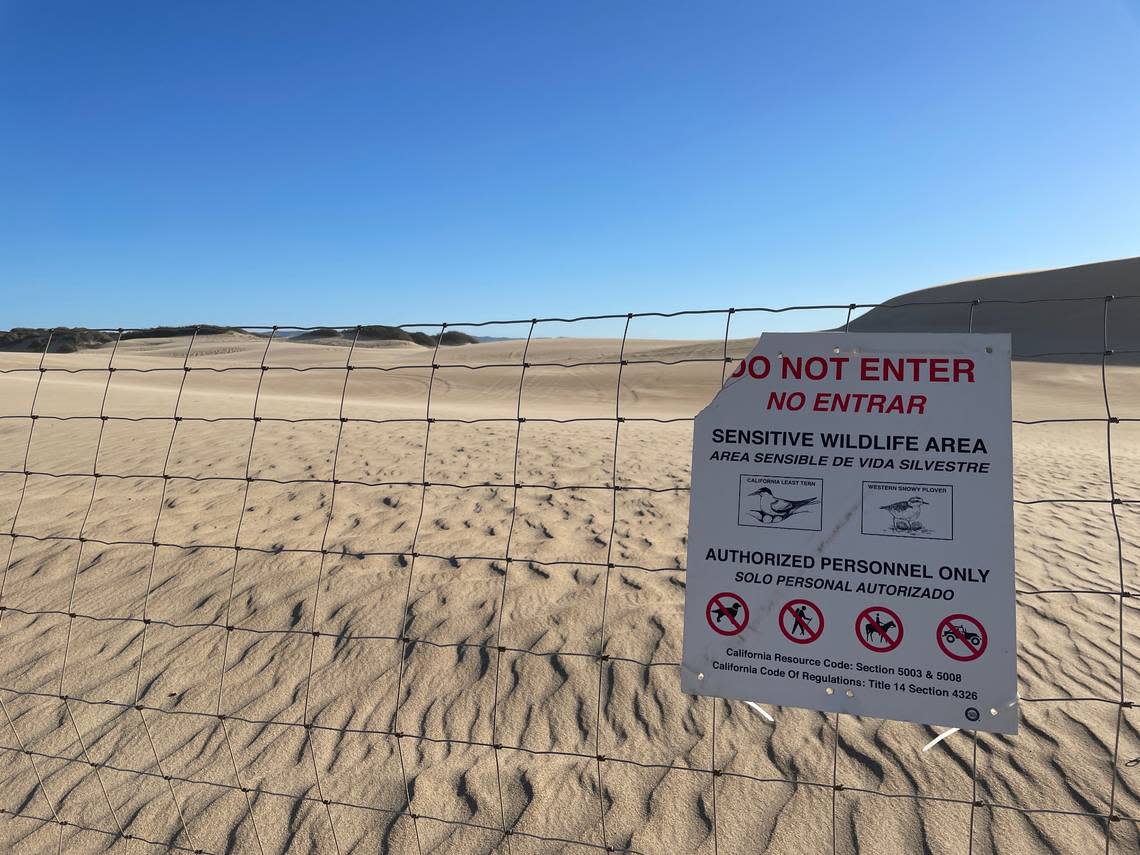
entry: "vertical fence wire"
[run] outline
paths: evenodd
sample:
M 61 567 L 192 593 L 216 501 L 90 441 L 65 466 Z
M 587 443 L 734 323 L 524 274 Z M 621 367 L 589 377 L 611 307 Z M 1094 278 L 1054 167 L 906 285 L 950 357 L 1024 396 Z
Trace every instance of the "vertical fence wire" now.
M 978 800 L 977 793 L 977 766 L 978 732 L 972 731 L 968 733 L 971 737 L 971 794 L 969 810 L 968 841 L 967 855 L 973 855 L 974 848 L 975 810 L 982 805 Z
M 512 852 L 511 834 L 508 828 L 502 786 L 500 755 L 502 745 L 499 739 L 499 690 L 503 657 L 507 649 L 502 642 L 503 621 L 507 602 L 508 578 L 512 561 L 511 550 L 518 510 L 519 482 L 519 460 L 523 424 L 522 405 L 529 351 L 537 320 L 531 320 L 522 352 L 515 412 L 516 424 L 512 462 L 512 491 L 511 510 L 504 550 L 502 580 L 493 645 L 495 649 L 495 662 L 491 717 L 491 731 L 496 784 L 502 829 L 507 848 L 508 855 Z
M 17 538 L 17 525 L 26 495 L 28 482 L 30 477 L 29 462 L 37 420 L 36 406 L 46 370 L 44 364 L 50 349 L 54 333 L 50 331 L 46 338 L 44 350 L 39 359 L 38 370 L 31 399 L 28 418 L 29 422 L 28 435 L 24 450 L 20 488 L 8 533 L 10 539 L 3 574 L 0 578 L 0 630 L 2 627 L 6 611 L 3 607 L 7 586 L 7 581 Z
M 977 761 L 978 733 L 977 730 L 968 732 L 971 737 L 971 767 L 970 771 L 971 781 L 971 794 L 969 811 L 967 847 L 967 855 L 973 855 L 974 845 L 975 814 L 978 807 L 983 806 L 977 797 L 978 781 Z M 967 333 L 974 333 L 975 311 L 981 301 L 975 298 L 969 305 Z
M 112 348 L 107 367 L 107 379 L 103 388 L 99 414 L 100 418 L 91 475 L 91 489 L 78 532 L 78 545 L 74 571 L 72 575 L 67 611 L 68 620 L 60 672 L 59 693 L 62 699 L 65 689 L 65 678 L 74 623 L 77 616 L 75 609 L 75 596 L 84 553 L 86 527 L 94 504 L 99 482 L 98 462 L 107 421 L 101 417 L 106 416 L 106 405 L 114 370 L 114 359 L 122 338 L 121 330 Z
M 265 849 L 257 822 L 249 789 L 242 784 L 242 780 L 226 722 L 226 715 L 218 714 L 218 723 L 231 765 L 237 790 L 243 794 L 246 807 L 246 814 L 250 820 L 259 854 L 265 855 Z
M 21 754 L 29 762 L 38 783 L 38 791 L 48 806 L 53 817 L 57 824 L 61 822 L 55 803 L 51 797 L 40 771 L 34 755 L 29 750 L 24 740 L 20 735 L 4 701 L 0 695 L 0 709 L 4 714 L 7 724 L 18 744 Z M 62 824 L 60 828 L 62 833 Z
M 606 625 L 608 606 L 610 575 L 613 568 L 613 543 L 616 532 L 617 510 L 617 496 L 620 489 L 618 478 L 620 429 L 622 421 L 621 408 L 622 370 L 626 363 L 625 354 L 632 314 L 626 317 L 620 344 L 615 391 L 613 462 L 611 476 L 612 501 L 610 527 L 606 550 L 602 607 L 597 652 L 598 669 L 597 700 L 595 723 L 595 746 L 600 825 L 603 845 L 609 847 L 609 837 L 607 832 L 605 803 L 606 795 L 603 772 L 603 767 L 606 757 L 603 752 L 601 739 L 604 679 L 609 660 L 606 650 Z
M 166 773 L 151 731 L 146 719 L 143 708 L 139 705 L 136 709 L 147 739 L 148 745 L 155 760 L 155 764 L 159 774 L 166 783 L 178 820 L 181 832 L 186 838 L 191 849 L 197 848 L 192 835 L 186 822 L 182 804 L 177 795 L 172 778 Z
M 439 349 L 448 325 L 443 322 L 432 351 L 431 365 L 425 399 L 424 432 L 424 447 L 422 459 L 419 509 L 411 543 L 407 582 L 401 618 L 399 643 L 400 655 L 392 721 L 405 797 L 413 827 L 417 855 L 423 855 L 423 848 L 418 825 L 418 816 L 412 801 L 412 791 L 409 784 L 403 748 L 403 735 L 400 724 L 400 711 L 403 700 L 405 672 L 411 641 L 409 612 L 415 567 L 418 554 L 419 538 L 427 501 L 427 491 L 430 486 L 427 479 L 431 430 L 433 419 L 431 415 L 432 395 L 439 366 Z
M 50 331 L 46 337 L 44 349 L 38 360 L 37 373 L 28 413 L 29 428 L 23 455 L 21 482 L 9 532 L 10 539 L 3 574 L 0 578 L 0 631 L 7 611 L 4 607 L 7 582 L 17 538 L 16 534 L 19 516 L 24 504 L 30 475 L 29 464 L 34 434 L 37 422 L 36 406 L 43 381 L 46 373 L 45 362 L 53 341 L 54 331 Z M 57 855 L 62 854 L 64 827 L 54 803 L 49 794 L 34 757 L 29 751 L 5 705 L 0 696 L 0 704 L 10 729 L 20 748 L 21 753 L 29 763 L 38 782 L 40 792 L 49 809 L 58 829 L 57 842 Z
M 837 818 L 838 808 L 838 794 L 843 788 L 838 779 L 838 760 L 840 736 L 840 713 L 833 713 L 832 722 L 832 728 L 833 744 L 832 748 L 831 801 L 831 837 L 832 855 L 836 855 L 838 843 Z M 847 312 L 844 327 L 844 334 L 849 334 L 853 311 L 857 308 L 857 304 L 850 304 L 847 308 Z
M 268 338 L 263 352 L 253 401 L 251 428 L 244 469 L 244 485 L 242 491 L 242 499 L 234 535 L 233 554 L 230 571 L 229 590 L 226 603 L 223 650 L 219 666 L 217 692 L 215 710 L 218 715 L 222 714 L 225 674 L 227 667 L 230 640 L 234 627 L 232 620 L 232 608 L 238 569 L 242 548 L 242 530 L 248 505 L 251 486 L 253 482 L 251 469 L 258 428 L 260 424 L 259 407 L 262 386 L 266 375 L 266 362 L 276 329 Z
M 278 329 L 274 328 L 268 337 L 261 358 L 252 407 L 250 435 L 244 469 L 244 484 L 242 490 L 242 499 L 234 535 L 233 551 L 223 633 L 224 642 L 218 673 L 215 711 L 234 772 L 235 783 L 245 797 L 247 811 L 254 833 L 260 855 L 264 855 L 265 851 L 248 787 L 243 786 L 225 715 L 222 711 L 225 678 L 231 637 L 235 628 L 232 622 L 232 606 L 238 567 L 242 550 L 241 535 L 247 509 L 252 481 L 251 469 L 258 428 L 260 424 L 259 407 L 262 388 L 268 367 L 266 360 Z
M 312 605 L 312 617 L 310 626 L 311 638 L 303 702 L 302 720 L 305 728 L 305 741 L 312 764 L 318 796 L 324 806 L 336 853 L 340 855 L 341 849 L 332 812 L 330 800 L 326 798 L 320 778 L 319 768 L 312 740 L 312 723 L 309 713 L 317 640 L 320 636 L 318 618 L 320 595 L 328 552 L 328 534 L 334 519 L 338 483 L 338 468 L 345 422 L 345 402 L 352 369 L 352 359 L 360 334 L 361 328 L 357 327 L 349 347 L 344 370 L 344 376 L 339 397 L 336 436 L 331 465 L 331 482 L 329 503 L 322 532 L 318 570 L 314 585 Z
M 1113 836 L 1113 823 L 1119 820 L 1115 812 L 1116 806 L 1120 736 L 1126 701 L 1125 671 L 1124 664 L 1125 653 L 1124 600 L 1128 595 L 1124 574 L 1124 553 L 1118 513 L 1119 498 L 1116 490 L 1113 448 L 1113 429 L 1119 422 L 1112 409 L 1107 376 L 1109 360 L 1113 354 L 1109 337 L 1109 311 L 1114 299 L 1111 294 L 1104 299 L 1103 324 L 1103 352 L 1100 364 L 1100 374 L 1105 410 L 1105 434 L 1110 510 L 1115 541 L 1118 589 L 1117 604 L 1118 705 L 1116 711 L 1113 750 L 1110 767 L 1111 775 L 1108 814 L 1104 822 L 1105 830 L 1105 854 L 1109 855 Z
M 92 465 L 91 489 L 78 531 L 78 541 L 74 571 L 72 575 L 67 609 L 68 619 L 59 677 L 58 693 L 72 727 L 85 760 L 93 769 L 99 787 L 115 827 L 121 836 L 125 832 L 108 794 L 99 766 L 92 760 L 65 691 L 67 665 L 75 621 L 77 617 L 75 599 L 83 558 L 87 525 L 94 505 L 99 483 L 99 458 L 106 426 L 106 405 L 114 370 L 114 360 L 123 334 L 120 330 L 112 348 L 106 369 L 107 378 L 103 387 L 99 414 L 100 418 Z
M 719 853 L 717 785 L 722 772 L 717 763 L 717 719 L 720 707 L 719 699 L 713 697 L 709 697 L 711 741 L 710 754 L 712 828 L 713 850 L 715 855 Z M 728 352 L 731 327 L 735 309 L 731 307 L 725 314 L 725 320 L 719 388 L 724 386 L 730 361 Z
M 115 810 L 104 782 L 100 766 L 92 759 L 75 717 L 68 699 L 66 695 L 61 695 L 61 702 L 71 724 L 86 763 L 92 768 L 99 788 L 118 834 L 122 837 L 128 837 Z
M 166 784 L 177 815 L 181 830 L 192 850 L 197 848 L 186 820 L 182 804 L 178 797 L 173 778 L 166 773 L 152 733 L 140 701 L 142 669 L 145 658 L 147 633 L 150 623 L 148 612 L 153 585 L 153 580 L 158 551 L 158 536 L 170 482 L 169 467 L 179 426 L 181 422 L 180 407 L 187 379 L 190 373 L 189 361 L 200 329 L 195 326 L 182 361 L 182 371 L 179 381 L 172 412 L 170 436 L 165 451 L 161 473 L 162 479 L 154 526 L 151 532 L 151 546 L 148 563 L 146 587 L 144 593 L 138 662 L 136 671 L 133 701 L 158 770 Z
M 180 410 L 183 394 L 190 371 L 189 361 L 199 332 L 196 327 L 191 336 L 182 364 L 183 370 L 180 378 L 172 413 L 172 425 L 161 471 L 162 482 L 154 526 L 151 535 L 151 545 L 142 613 L 142 627 L 140 635 L 140 649 L 134 689 L 134 703 L 138 705 L 140 698 L 142 672 L 145 659 L 147 636 L 150 624 L 149 609 L 153 585 L 154 572 L 159 548 L 158 538 L 170 483 L 169 468 L 181 418 Z

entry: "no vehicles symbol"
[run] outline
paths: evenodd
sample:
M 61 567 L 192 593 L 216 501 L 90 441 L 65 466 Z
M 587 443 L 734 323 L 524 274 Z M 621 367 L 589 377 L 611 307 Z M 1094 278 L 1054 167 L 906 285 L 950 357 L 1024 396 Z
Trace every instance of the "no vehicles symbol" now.
M 797 599 L 788 602 L 782 608 L 779 615 L 779 623 L 782 633 L 788 640 L 798 644 L 808 644 L 818 639 L 822 634 L 824 627 L 824 615 L 817 605 L 808 600 L 802 599 Z
M 940 648 L 947 656 L 958 661 L 972 661 L 978 659 L 985 651 L 988 644 L 988 636 L 982 624 L 974 618 L 965 614 L 952 614 L 941 620 L 937 630 L 937 641 Z
M 706 618 L 710 627 L 719 634 L 727 636 L 733 636 L 739 634 L 747 625 L 749 618 L 749 612 L 747 604 L 737 595 L 730 592 L 722 592 L 713 596 L 709 601 L 706 607 Z
M 903 636 L 903 625 L 900 617 L 890 609 L 882 606 L 875 606 L 862 610 L 856 620 L 855 625 L 856 637 L 863 646 L 875 653 L 886 653 L 898 648 Z

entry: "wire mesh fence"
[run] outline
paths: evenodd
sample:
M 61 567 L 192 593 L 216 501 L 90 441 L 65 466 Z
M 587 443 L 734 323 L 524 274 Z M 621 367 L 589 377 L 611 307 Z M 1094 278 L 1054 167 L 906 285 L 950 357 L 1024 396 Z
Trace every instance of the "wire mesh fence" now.
M 0 355 L 3 520 L 8 542 L 0 585 L 0 727 L 5 733 L 4 838 L 13 851 L 410 852 L 918 851 L 1134 851 L 1140 839 L 1140 717 L 1133 718 L 1140 625 L 1132 605 L 1140 444 L 1131 441 L 1140 335 L 1110 324 L 1114 307 L 1138 297 L 772 307 L 403 326 L 434 334 L 433 346 L 379 347 L 352 324 L 335 343 L 306 341 L 318 327 L 242 326 L 243 334 L 140 339 L 118 328 L 106 346 L 79 353 L 42 352 Z M 678 677 L 691 419 L 751 347 L 752 322 L 794 313 L 806 327 L 851 329 L 859 310 L 937 309 L 973 331 L 990 307 L 1032 305 L 1064 313 L 1096 307 L 1098 347 L 1024 353 L 1015 423 L 1023 731 L 1017 738 L 963 733 L 921 753 L 935 729 L 773 708 L 771 722 L 743 703 L 680 695 Z M 636 339 L 639 321 L 723 320 L 723 336 L 711 343 Z M 504 332 L 501 340 L 452 350 L 444 332 Z M 583 343 L 563 336 L 609 324 L 614 334 Z

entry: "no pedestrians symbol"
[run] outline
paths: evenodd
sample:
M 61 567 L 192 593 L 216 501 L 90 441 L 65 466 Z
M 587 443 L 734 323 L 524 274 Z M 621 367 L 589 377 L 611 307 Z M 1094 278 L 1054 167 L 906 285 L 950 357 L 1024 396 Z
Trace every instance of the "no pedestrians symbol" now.
M 967 614 L 951 614 L 941 621 L 937 630 L 937 641 L 940 648 L 947 656 L 958 661 L 972 661 L 978 659 L 985 651 L 988 644 L 988 636 L 982 624 L 976 619 Z
M 863 646 L 875 653 L 886 653 L 898 648 L 903 636 L 903 625 L 900 617 L 890 609 L 882 606 L 872 606 L 863 610 L 856 619 L 855 626 L 856 637 Z
M 713 596 L 709 601 L 706 607 L 706 618 L 710 627 L 719 634 L 727 636 L 733 636 L 741 633 L 749 621 L 749 610 L 747 605 L 741 597 L 730 592 L 722 592 Z
M 798 644 L 808 644 L 818 639 L 822 634 L 824 627 L 824 617 L 820 608 L 811 601 L 803 599 L 795 599 L 785 604 L 779 614 L 779 623 L 782 633 L 788 640 Z

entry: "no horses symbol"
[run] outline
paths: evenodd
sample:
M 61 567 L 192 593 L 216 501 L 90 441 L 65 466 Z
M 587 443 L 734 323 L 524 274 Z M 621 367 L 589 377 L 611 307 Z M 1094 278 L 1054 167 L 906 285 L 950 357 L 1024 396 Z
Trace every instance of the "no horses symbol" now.
M 855 626 L 856 637 L 862 645 L 873 652 L 884 653 L 892 651 L 898 647 L 903 638 L 903 625 L 900 617 L 890 609 L 882 606 L 873 606 L 863 610 L 856 619 Z

